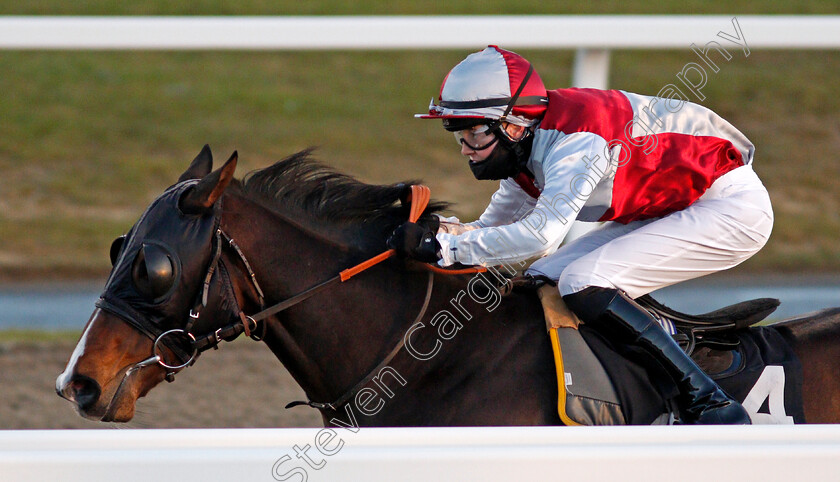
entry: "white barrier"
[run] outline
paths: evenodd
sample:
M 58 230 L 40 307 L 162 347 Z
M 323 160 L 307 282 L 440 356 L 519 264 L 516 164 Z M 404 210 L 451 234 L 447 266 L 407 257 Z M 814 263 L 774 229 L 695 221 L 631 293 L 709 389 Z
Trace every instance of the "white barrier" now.
M 5 481 L 171 481 L 230 480 L 239 482 L 283 480 L 304 481 L 448 481 L 543 480 L 628 481 L 674 480 L 687 481 L 729 480 L 780 481 L 836 481 L 840 475 L 840 426 L 681 427 L 403 428 L 381 429 L 363 428 L 354 433 L 347 429 L 259 429 L 16 431 L 0 431 L 0 478 Z
M 536 48 L 651 49 L 674 48 L 687 49 L 692 42 L 704 44 L 722 30 L 732 32 L 732 16 L 712 15 L 591 15 L 569 16 L 545 15 L 522 15 L 518 16 L 303 16 L 281 17 L 144 17 L 140 16 L 98 17 L 36 17 L 12 16 L 0 17 L 0 49 L 288 49 L 301 50 L 324 49 L 473 49 L 491 43 L 513 48 Z M 832 49 L 840 47 L 840 16 L 784 16 L 738 15 L 737 19 L 751 47 L 789 49 Z

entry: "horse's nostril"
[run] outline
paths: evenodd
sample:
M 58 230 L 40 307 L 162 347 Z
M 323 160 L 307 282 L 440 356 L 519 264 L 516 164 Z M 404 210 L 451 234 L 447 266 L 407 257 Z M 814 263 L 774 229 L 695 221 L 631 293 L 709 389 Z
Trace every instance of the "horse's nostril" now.
M 68 386 L 68 390 L 72 400 L 76 403 L 81 410 L 85 410 L 95 404 L 101 394 L 101 390 L 98 383 L 94 380 L 88 377 L 82 376 L 72 378 Z

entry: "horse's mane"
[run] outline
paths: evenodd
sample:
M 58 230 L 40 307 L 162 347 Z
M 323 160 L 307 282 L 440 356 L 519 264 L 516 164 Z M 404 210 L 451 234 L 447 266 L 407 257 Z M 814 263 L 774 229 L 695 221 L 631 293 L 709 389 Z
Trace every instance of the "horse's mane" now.
M 339 172 L 312 159 L 310 148 L 292 155 L 268 167 L 250 172 L 238 184 L 244 196 L 278 213 L 297 218 L 306 217 L 297 221 L 310 227 L 313 220 L 319 225 L 311 227 L 321 230 L 330 227 L 341 230 L 350 227 L 381 233 L 393 229 L 408 219 L 409 206 L 401 204 L 400 199 L 405 196 L 407 187 L 418 181 L 407 181 L 391 185 L 376 185 L 363 183 L 351 176 Z M 440 202 L 430 202 L 423 216 L 445 209 L 449 204 Z

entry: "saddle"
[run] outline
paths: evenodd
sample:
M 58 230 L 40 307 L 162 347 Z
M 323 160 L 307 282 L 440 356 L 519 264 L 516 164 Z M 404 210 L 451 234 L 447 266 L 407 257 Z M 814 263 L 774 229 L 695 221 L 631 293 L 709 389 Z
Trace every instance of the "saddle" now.
M 765 319 L 776 310 L 781 302 L 776 298 L 760 298 L 738 303 L 700 315 L 685 314 L 664 305 L 648 294 L 634 300 L 645 308 L 662 327 L 673 336 L 687 354 L 692 355 L 696 349 L 703 346 L 721 350 L 734 349 L 738 344 L 738 338 L 734 335 L 736 331 L 748 328 Z
M 700 315 L 687 314 L 668 307 L 647 294 L 635 299 L 683 348 L 686 353 L 690 355 L 697 349 L 704 346 L 719 349 L 733 349 L 738 343 L 737 337 L 732 336 L 734 332 L 750 327 L 764 320 L 778 308 L 780 301 L 774 298 L 760 298 L 737 303 Z M 536 291 L 548 316 L 564 305 L 557 290 L 541 289 L 545 285 L 556 286 L 555 282 L 546 277 L 526 275 L 509 279 L 500 289 L 503 295 L 508 294 L 512 291 Z M 571 324 L 567 322 L 554 322 L 554 326 L 576 326 L 580 322 L 576 320 Z

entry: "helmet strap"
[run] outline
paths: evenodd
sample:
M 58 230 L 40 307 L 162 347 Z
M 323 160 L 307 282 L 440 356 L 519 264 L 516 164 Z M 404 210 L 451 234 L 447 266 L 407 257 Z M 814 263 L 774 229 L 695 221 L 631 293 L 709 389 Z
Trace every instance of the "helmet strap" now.
M 529 68 L 525 75 L 516 92 L 512 97 L 505 110 L 503 114 L 499 120 L 504 121 L 516 103 L 525 87 L 532 74 L 534 70 L 533 65 L 529 65 Z
M 524 89 L 534 70 L 533 66 L 529 64 L 529 68 L 516 91 L 511 98 L 504 112 L 500 118 L 489 123 L 488 126 L 488 130 L 492 131 L 496 130 L 498 132 L 499 130 L 504 131 L 504 129 L 497 129 L 504 122 L 512 110 Z M 517 142 L 509 137 L 505 131 L 503 136 L 506 137 L 513 143 Z

